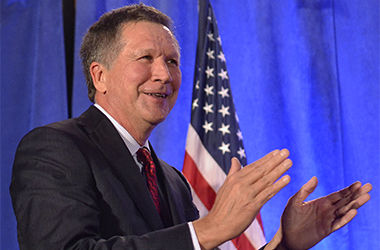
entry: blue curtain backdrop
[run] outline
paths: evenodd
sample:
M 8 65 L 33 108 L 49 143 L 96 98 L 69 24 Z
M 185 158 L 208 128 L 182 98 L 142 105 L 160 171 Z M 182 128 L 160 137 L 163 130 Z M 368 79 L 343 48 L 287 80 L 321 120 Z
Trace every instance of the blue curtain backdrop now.
M 21 137 L 34 127 L 60 120 L 67 118 L 67 105 L 66 82 L 62 11 L 61 1 L 52 0 L 36 1 L 18 0 L 1 0 L 1 7 L 1 79 L 0 103 L 1 110 L 0 114 L 1 134 L 1 157 L 0 184 L 1 190 L 0 222 L 1 242 L 0 249 L 9 250 L 18 249 L 16 237 L 16 224 L 10 199 L 9 190 L 12 163 L 16 147 Z
M 380 30 L 379 0 L 288 0 L 278 1 L 244 0 L 239 1 L 211 0 L 216 15 L 226 57 L 233 94 L 249 162 L 276 148 L 289 147 L 294 165 L 290 172 L 293 181 L 262 208 L 261 214 L 267 239 L 271 238 L 277 229 L 280 217 L 287 200 L 294 193 L 314 174 L 319 178 L 319 186 L 311 198 L 327 194 L 343 187 L 356 180 L 373 183 L 372 200 L 359 210 L 359 214 L 349 225 L 330 236 L 313 249 L 380 249 L 380 186 Z M 2 0 L 1 23 L 1 249 L 17 249 L 15 223 L 8 192 L 12 160 L 16 145 L 24 133 L 35 126 L 66 118 L 67 108 L 66 95 L 62 18 L 60 1 Z M 181 170 L 183 160 L 187 128 L 190 118 L 191 96 L 197 34 L 197 0 L 130 1 L 114 0 L 78 0 L 76 12 L 73 107 L 72 112 L 75 117 L 88 107 L 87 93 L 78 55 L 81 38 L 89 26 L 104 12 L 126 4 L 141 2 L 152 5 L 171 16 L 176 26 L 176 35 L 181 46 L 181 65 L 183 80 L 177 103 L 167 120 L 154 131 L 151 140 L 159 156 Z

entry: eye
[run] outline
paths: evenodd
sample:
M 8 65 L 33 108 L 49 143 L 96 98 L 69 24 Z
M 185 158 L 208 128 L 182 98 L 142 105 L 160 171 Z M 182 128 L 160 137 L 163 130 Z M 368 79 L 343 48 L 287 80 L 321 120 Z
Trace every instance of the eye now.
M 179 65 L 179 62 L 175 59 L 170 59 L 167 61 L 168 63 L 169 64 L 177 66 Z
M 145 60 L 152 61 L 153 59 L 154 58 L 150 55 L 145 55 L 143 56 L 142 56 L 138 59 L 141 60 Z

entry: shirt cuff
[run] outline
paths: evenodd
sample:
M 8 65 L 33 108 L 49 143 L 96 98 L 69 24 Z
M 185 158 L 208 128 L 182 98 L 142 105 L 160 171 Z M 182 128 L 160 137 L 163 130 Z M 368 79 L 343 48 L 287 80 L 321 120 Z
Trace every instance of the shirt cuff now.
M 192 222 L 188 222 L 188 224 L 190 231 L 193 244 L 195 250 L 201 250 L 201 248 L 196 234 L 194 229 L 193 224 Z

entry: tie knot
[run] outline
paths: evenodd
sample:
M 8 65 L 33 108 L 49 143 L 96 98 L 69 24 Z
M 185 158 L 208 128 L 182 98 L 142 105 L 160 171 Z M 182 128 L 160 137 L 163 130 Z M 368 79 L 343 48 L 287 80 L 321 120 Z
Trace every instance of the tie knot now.
M 143 147 L 139 149 L 136 154 L 137 155 L 137 159 L 143 166 L 150 165 L 153 163 L 153 160 L 150 154 L 150 153 L 146 147 Z

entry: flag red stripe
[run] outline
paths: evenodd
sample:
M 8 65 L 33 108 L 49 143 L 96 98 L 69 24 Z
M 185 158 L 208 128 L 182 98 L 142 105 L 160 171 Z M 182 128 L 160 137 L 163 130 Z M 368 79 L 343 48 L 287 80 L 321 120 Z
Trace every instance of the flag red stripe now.
M 237 249 L 246 250 L 256 250 L 252 245 L 244 233 L 239 236 L 231 240 Z
M 261 216 L 261 213 L 258 213 L 256 217 L 257 220 L 261 228 L 263 234 L 265 235 L 264 230 L 263 224 Z
M 211 209 L 216 197 L 216 193 L 215 192 L 210 186 L 199 171 L 195 163 L 191 157 L 186 151 L 185 153 L 184 164 L 182 172 L 190 183 L 196 193 L 202 202 L 208 210 L 212 210 Z
M 215 191 L 210 187 L 208 183 L 201 174 L 198 169 L 194 161 L 189 154 L 185 151 L 184 163 L 182 172 L 187 179 L 202 202 L 208 210 L 212 210 L 211 209 L 216 197 Z M 243 233 L 241 235 L 231 240 L 237 249 L 252 250 L 256 250 L 252 245 L 248 239 Z

